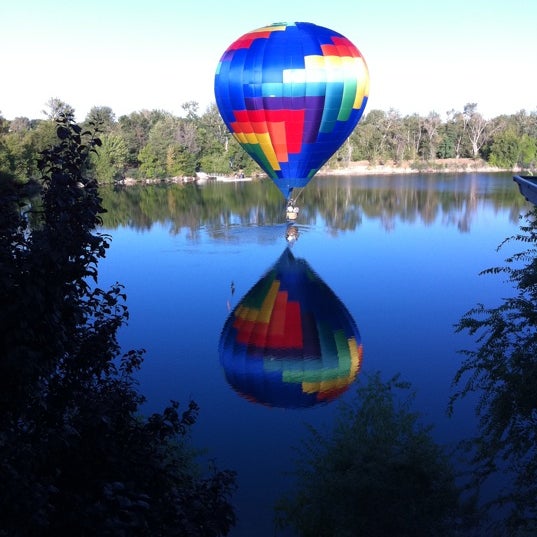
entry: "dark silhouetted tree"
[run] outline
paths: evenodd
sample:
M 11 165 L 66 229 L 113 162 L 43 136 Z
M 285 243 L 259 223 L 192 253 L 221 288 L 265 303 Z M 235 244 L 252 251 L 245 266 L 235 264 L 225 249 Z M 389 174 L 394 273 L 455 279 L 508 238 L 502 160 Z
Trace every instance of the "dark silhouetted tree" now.
M 0 204 L 0 394 L 0 537 L 14 537 L 76 535 L 81 536 L 214 536 L 227 534 L 235 521 L 230 499 L 234 486 L 234 473 L 211 468 L 207 473 L 199 466 L 187 434 L 199 410 L 193 401 L 183 411 L 173 400 L 163 412 L 144 417 L 139 409 L 144 400 L 132 376 L 142 363 L 143 351 L 130 351 L 122 356 L 115 334 L 127 318 L 124 289 L 118 283 L 107 291 L 97 287 L 98 262 L 105 254 L 110 238 L 96 231 L 103 211 L 96 181 L 86 173 L 89 155 L 101 142 L 90 133 L 82 131 L 69 114 L 58 117 L 58 144 L 43 152 L 39 165 L 43 178 L 41 202 L 33 205 L 24 199 L 26 188 L 2 176 Z
M 419 424 L 418 415 L 410 408 L 414 396 L 408 391 L 409 385 L 394 379 L 383 383 L 378 373 L 364 383 L 364 376 L 353 400 L 341 406 L 331 434 L 324 434 L 310 427 L 310 435 L 300 450 L 297 463 L 295 488 L 279 502 L 277 509 L 280 526 L 291 527 L 302 537 L 353 537 L 359 535 L 371 537 L 413 537 L 454 536 L 470 518 L 471 506 L 463 507 L 455 481 L 454 471 L 444 450 L 433 441 L 429 428 Z
M 473 467 L 473 485 L 479 489 L 491 478 L 500 476 L 504 487 L 484 508 L 506 514 L 498 521 L 497 533 L 503 536 L 537 535 L 537 360 L 537 208 L 527 214 L 518 234 L 506 240 L 501 244 L 521 244 L 524 249 L 507 257 L 505 266 L 485 270 L 482 274 L 505 275 L 513 287 L 514 294 L 493 308 L 480 303 L 465 314 L 457 324 L 457 331 L 465 331 L 477 338 L 477 348 L 462 351 L 466 357 L 454 380 L 457 390 L 452 397 L 451 412 L 457 400 L 474 392 L 479 399 L 476 411 L 479 421 L 478 435 L 466 444 Z

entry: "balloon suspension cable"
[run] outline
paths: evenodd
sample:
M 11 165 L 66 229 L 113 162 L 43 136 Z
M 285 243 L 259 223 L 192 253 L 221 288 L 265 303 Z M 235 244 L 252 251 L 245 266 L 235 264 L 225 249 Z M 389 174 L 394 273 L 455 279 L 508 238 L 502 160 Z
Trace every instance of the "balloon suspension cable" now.
M 297 196 L 293 198 L 294 205 L 296 205 L 296 201 L 297 202 L 299 197 L 300 197 L 304 190 L 304 188 L 296 188 L 292 191 L 299 190 L 299 192 Z

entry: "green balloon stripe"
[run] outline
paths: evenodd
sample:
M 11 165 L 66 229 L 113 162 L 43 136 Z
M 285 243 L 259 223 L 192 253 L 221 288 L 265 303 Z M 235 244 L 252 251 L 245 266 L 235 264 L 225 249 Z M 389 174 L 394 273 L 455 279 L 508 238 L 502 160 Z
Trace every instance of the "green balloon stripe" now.
M 250 309 L 261 309 L 264 301 L 276 277 L 276 271 L 272 270 L 266 277 L 259 281 L 249 293 L 245 297 L 241 303 L 241 305 Z
M 241 144 L 244 149 L 260 166 L 267 174 L 271 179 L 277 179 L 278 177 L 276 173 L 274 172 L 272 164 L 269 161 L 262 150 L 261 146 L 258 144 Z
M 283 381 L 292 383 L 313 382 L 319 382 L 348 377 L 351 371 L 351 355 L 347 339 L 343 330 L 331 331 L 327 326 L 319 330 L 323 332 L 323 348 L 321 357 L 294 359 L 264 359 L 264 369 L 268 372 L 274 372 L 281 371 Z

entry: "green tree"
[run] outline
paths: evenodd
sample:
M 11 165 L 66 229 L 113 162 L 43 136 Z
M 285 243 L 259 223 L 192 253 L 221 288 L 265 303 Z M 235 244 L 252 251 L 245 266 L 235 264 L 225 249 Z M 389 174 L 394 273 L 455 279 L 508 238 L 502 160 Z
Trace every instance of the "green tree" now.
M 91 161 L 95 178 L 101 183 L 110 183 L 117 179 L 121 178 L 126 167 L 128 155 L 128 149 L 126 144 L 122 137 L 116 134 L 104 134 L 100 137 L 102 144 L 97 151 L 91 154 Z
M 434 112 L 430 112 L 423 122 L 424 140 L 424 156 L 426 160 L 432 160 L 436 158 L 439 141 L 439 130 L 441 123 L 441 119 L 438 113 Z
M 452 109 L 447 112 L 446 133 L 453 142 L 454 150 L 453 158 L 468 158 L 472 156 L 472 150 L 469 137 L 467 134 L 468 126 L 468 122 L 470 118 L 469 114 Z
M 140 173 L 145 177 L 164 177 L 172 175 L 191 175 L 195 174 L 197 146 L 194 125 L 190 122 L 186 122 L 167 113 L 151 127 L 148 137 L 148 143 L 142 149 L 138 157 L 140 164 Z
M 200 118 L 199 124 L 200 136 L 200 141 L 202 148 L 203 156 L 221 155 L 227 151 L 229 141 L 232 136 L 221 117 L 215 102 L 209 106 L 205 112 Z M 212 170 L 204 167 L 204 171 L 210 172 Z
M 0 110 L 0 135 L 4 134 L 9 131 L 9 124 L 8 120 L 5 119 Z
M 230 158 L 233 160 L 232 156 L 230 157 L 230 143 L 233 147 L 231 153 L 238 153 L 238 145 L 224 123 L 214 102 L 200 118 L 199 127 L 199 137 L 201 149 L 200 154 L 199 165 L 201 170 L 210 174 L 226 174 L 231 172 Z
M 211 537 L 227 534 L 235 521 L 230 496 L 234 488 L 234 474 L 212 468 L 208 474 L 198 465 L 187 434 L 199 411 L 194 402 L 180 412 L 178 402 L 173 402 L 161 412 L 145 417 L 140 411 L 145 398 L 137 392 L 134 375 L 141 365 L 143 351 L 130 351 L 121 356 L 116 332 L 128 318 L 123 287 L 117 284 L 107 291 L 98 287 L 98 261 L 103 258 L 110 239 L 97 231 L 103 211 L 96 181 L 86 173 L 88 156 L 101 142 L 66 117 L 60 117 L 57 129 L 59 144 L 43 152 L 39 167 L 44 177 L 40 211 L 34 211 L 34 225 L 30 227 L 25 187 L 12 182 L 1 182 L 0 203 L 0 316 L 0 472 L 0 535 L 21 537 L 70 535 L 91 536 L 172 536 Z
M 489 156 L 489 163 L 500 168 L 513 168 L 517 163 L 519 159 L 520 149 L 520 138 L 513 128 L 510 128 L 497 133 L 492 144 Z
M 56 129 L 56 125 L 54 121 L 50 120 L 37 120 L 37 121 L 31 131 L 33 140 L 33 145 L 38 155 L 44 150 L 49 148 L 56 144 L 57 140 Z
M 16 177 L 20 181 L 24 182 L 38 175 L 37 164 L 40 151 L 54 142 L 55 136 L 53 131 L 54 125 L 51 121 L 31 121 L 27 118 L 19 117 L 12 121 L 4 134 L 0 134 L 0 171 Z
M 43 114 L 45 114 L 48 119 L 52 121 L 56 121 L 60 120 L 65 117 L 74 120 L 75 110 L 72 106 L 58 98 L 50 98 L 46 104 L 46 109 L 43 110 Z
M 490 148 L 489 161 L 490 164 L 497 167 L 511 169 L 518 165 L 523 167 L 530 168 L 534 166 L 537 159 L 537 140 L 525 133 L 520 135 L 519 129 L 510 126 L 500 131 L 495 134 Z
M 87 114 L 84 124 L 85 127 L 96 129 L 101 133 L 109 133 L 114 130 L 117 124 L 115 115 L 111 108 L 107 106 L 93 106 Z
M 354 150 L 353 156 L 357 160 L 367 160 L 374 164 L 385 157 L 384 150 L 384 146 L 385 134 L 382 128 L 386 113 L 380 110 L 372 110 L 363 118 L 351 135 L 351 140 Z
M 134 112 L 128 115 L 121 116 L 118 121 L 119 133 L 126 142 L 128 149 L 128 165 L 134 168 L 138 167 L 139 162 L 138 159 L 139 154 L 143 147 L 148 143 L 149 133 L 153 125 L 165 116 L 164 112 L 157 110 L 143 110 L 138 112 Z
M 454 472 L 445 453 L 432 439 L 429 428 L 419 424 L 418 415 L 410 408 L 414 396 L 408 392 L 409 385 L 395 378 L 387 382 L 382 382 L 379 374 L 374 374 L 365 385 L 362 380 L 353 401 L 341 406 L 332 433 L 326 436 L 311 427 L 308 439 L 300 450 L 297 464 L 295 489 L 278 503 L 279 525 L 292 527 L 300 536 L 335 537 L 365 535 L 369 537 L 404 536 L 412 537 L 453 536 L 463 513 L 459 502 L 459 492 L 455 485 Z
M 480 304 L 468 311 L 456 325 L 457 331 L 465 331 L 476 337 L 477 348 L 462 351 L 465 358 L 454 379 L 455 392 L 451 400 L 450 408 L 453 413 L 456 401 L 473 393 L 478 397 L 476 412 L 479 419 L 479 434 L 466 445 L 473 467 L 473 486 L 479 489 L 493 476 L 502 476 L 503 490 L 485 508 L 506 513 L 506 517 L 499 521 L 500 535 L 535 535 L 537 530 L 537 395 L 535 388 L 537 372 L 537 208 L 525 216 L 519 233 L 503 242 L 501 246 L 514 243 L 523 248 L 506 259 L 506 265 L 485 270 L 483 274 L 504 276 L 512 284 L 514 293 L 497 306 L 490 307 Z
M 417 114 L 413 114 L 404 118 L 404 128 L 407 141 L 407 149 L 405 152 L 405 157 L 409 160 L 416 160 L 419 156 L 420 149 L 422 144 L 423 133 L 422 128 L 422 118 Z
M 537 138 L 531 136 L 527 134 L 523 134 L 520 141 L 520 149 L 517 164 L 523 167 L 528 168 L 532 170 L 536 170 L 537 158 Z
M 141 149 L 138 157 L 139 165 L 139 173 L 144 178 L 164 178 L 167 174 L 167 165 L 166 158 L 161 156 L 159 149 L 153 143 L 149 143 Z
M 6 141 L 5 135 L 0 138 L 0 174 L 11 177 L 15 176 L 14 175 L 14 162 L 8 145 Z
M 169 146 L 167 149 L 166 168 L 168 176 L 191 177 L 195 175 L 196 171 L 196 162 L 195 155 L 191 154 L 183 145 L 176 143 Z
M 182 109 L 186 112 L 186 120 L 195 122 L 199 120 L 199 103 L 195 101 L 188 101 L 181 105 Z
M 453 134 L 448 125 L 442 125 L 439 131 L 439 140 L 437 150 L 437 156 L 442 159 L 455 158 L 455 146 L 454 139 L 452 135 Z

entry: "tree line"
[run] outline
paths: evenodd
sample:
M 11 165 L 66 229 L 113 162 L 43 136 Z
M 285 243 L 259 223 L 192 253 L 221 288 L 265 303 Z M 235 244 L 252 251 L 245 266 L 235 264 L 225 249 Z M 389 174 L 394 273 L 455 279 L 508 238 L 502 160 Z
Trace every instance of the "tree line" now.
M 101 183 L 109 183 L 129 177 L 137 179 L 158 179 L 174 177 L 193 177 L 199 170 L 211 174 L 233 174 L 242 170 L 249 176 L 262 172 L 227 130 L 214 102 L 201 114 L 198 102 L 190 101 L 182 105 L 184 113 L 179 117 L 163 110 L 141 110 L 117 117 L 109 106 L 94 106 L 80 126 L 85 129 L 97 129 L 101 144 L 91 156 L 88 165 L 90 174 Z M 424 117 L 417 114 L 403 116 L 396 110 L 372 110 L 366 114 L 345 143 L 328 162 L 332 166 L 345 166 L 354 161 L 367 161 L 372 164 L 411 162 L 417 165 L 440 159 L 482 159 L 490 165 L 503 169 L 534 169 L 537 161 L 537 111 L 528 112 L 522 110 L 512 115 L 503 115 L 487 120 L 479 113 L 477 103 L 467 103 L 462 111 L 450 110 L 444 119 L 435 111 Z M 55 142 L 55 121 L 62 116 L 74 118 L 75 110 L 68 104 L 55 97 L 46 103 L 45 119 L 16 118 L 10 121 L 0 115 L 0 174 L 7 174 L 23 181 L 38 176 L 37 162 L 40 152 Z

